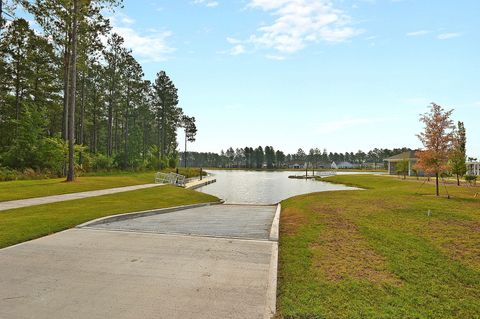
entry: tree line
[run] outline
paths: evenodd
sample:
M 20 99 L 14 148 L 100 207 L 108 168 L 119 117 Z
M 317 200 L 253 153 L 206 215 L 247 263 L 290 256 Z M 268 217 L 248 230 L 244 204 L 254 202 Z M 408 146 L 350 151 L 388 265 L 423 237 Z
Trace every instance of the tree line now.
M 361 166 L 367 166 L 373 168 L 384 168 L 383 160 L 391 156 L 407 151 L 412 150 L 406 147 L 402 148 L 387 149 L 375 148 L 367 152 L 362 151 L 338 153 L 339 152 L 329 152 L 325 149 L 315 148 L 311 148 L 307 153 L 300 147 L 296 153 L 288 154 L 280 150 L 276 150 L 271 146 L 264 147 L 260 146 L 254 148 L 249 146 L 242 148 L 236 148 L 230 147 L 225 151 L 222 150 L 219 154 L 210 152 L 187 152 L 186 158 L 183 151 L 181 154 L 182 160 L 187 162 L 189 166 L 196 167 L 235 168 L 247 168 L 251 169 L 270 168 L 285 168 L 297 164 L 302 166 L 306 163 L 312 167 L 317 168 L 329 168 L 332 162 L 336 163 L 347 162 Z
M 78 0 L 18 0 L 7 3 L 7 8 L 18 6 L 33 17 L 42 30 L 34 30 L 26 19 L 13 17 L 11 13 L 0 21 L 0 166 L 18 170 L 30 169 L 48 172 L 54 175 L 66 175 L 68 180 L 73 180 L 75 170 L 86 170 L 116 168 L 160 168 L 177 165 L 178 159 L 177 128 L 184 128 L 189 141 L 195 140 L 195 118 L 185 115 L 179 105 L 177 89 L 169 76 L 163 71 L 159 71 L 153 83 L 145 79 L 142 67 L 125 46 L 123 37 L 111 32 L 112 28 L 106 14 L 121 6 L 121 0 L 82 1 Z

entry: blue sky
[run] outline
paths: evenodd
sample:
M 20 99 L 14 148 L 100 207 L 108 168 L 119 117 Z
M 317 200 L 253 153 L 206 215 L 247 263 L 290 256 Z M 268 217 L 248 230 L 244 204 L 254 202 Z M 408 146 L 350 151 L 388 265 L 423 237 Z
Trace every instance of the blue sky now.
M 118 9 L 113 18 L 114 29 L 126 38 L 126 43 L 143 66 L 147 77 L 152 80 L 158 70 L 166 70 L 179 89 L 181 107 L 189 114 L 196 117 L 199 130 L 196 141 L 189 149 L 200 151 L 219 151 L 228 147 L 270 145 L 288 152 L 315 147 L 341 152 L 378 147 L 421 147 L 416 135 L 422 127 L 418 120 L 419 114 L 425 112 L 430 101 L 455 110 L 453 119 L 466 122 L 469 156 L 480 156 L 480 18 L 480 0 L 258 0 L 125 0 L 124 9 Z

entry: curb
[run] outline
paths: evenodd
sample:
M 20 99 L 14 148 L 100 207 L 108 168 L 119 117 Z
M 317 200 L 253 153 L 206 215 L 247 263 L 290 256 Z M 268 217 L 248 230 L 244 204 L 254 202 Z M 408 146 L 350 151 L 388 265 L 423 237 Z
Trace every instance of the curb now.
M 279 222 L 281 210 L 281 205 L 280 202 L 277 206 L 276 212 L 272 223 L 269 240 L 272 241 L 272 250 L 269 268 L 266 300 L 264 314 L 263 319 L 271 319 L 275 315 L 276 311 L 276 304 L 277 282 L 278 260 L 278 250 L 279 228 Z

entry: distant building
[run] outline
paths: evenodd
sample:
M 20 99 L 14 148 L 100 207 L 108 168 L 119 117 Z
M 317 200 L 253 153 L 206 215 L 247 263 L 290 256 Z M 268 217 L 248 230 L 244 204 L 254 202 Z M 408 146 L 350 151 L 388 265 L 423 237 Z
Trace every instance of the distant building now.
M 466 162 L 467 168 L 467 175 L 471 175 L 480 176 L 480 162 L 474 161 L 468 161 Z
M 349 162 L 343 161 L 345 162 L 339 162 L 341 163 L 337 164 L 337 167 L 341 169 L 350 169 L 355 168 L 355 165 Z
M 296 169 L 300 169 L 302 167 L 303 169 L 303 166 L 299 165 L 301 164 L 295 163 L 291 165 L 291 168 Z
M 416 155 L 416 151 L 408 151 L 393 156 L 385 159 L 385 160 L 388 164 L 388 174 L 393 175 L 397 175 L 397 164 L 403 160 L 407 160 L 408 162 L 408 176 L 412 176 L 413 174 L 413 170 L 414 166 L 417 162 L 418 159 Z

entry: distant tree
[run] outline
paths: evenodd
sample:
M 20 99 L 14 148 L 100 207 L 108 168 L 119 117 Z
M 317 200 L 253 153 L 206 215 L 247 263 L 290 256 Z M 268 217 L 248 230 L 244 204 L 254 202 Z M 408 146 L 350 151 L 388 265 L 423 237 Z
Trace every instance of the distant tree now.
M 232 165 L 234 162 L 235 156 L 235 152 L 233 148 L 231 147 L 229 148 L 228 148 L 225 154 L 228 159 L 228 163 L 229 167 L 232 167 Z
M 451 173 L 456 175 L 457 181 L 457 185 L 460 186 L 460 177 L 464 176 L 467 172 L 466 159 L 466 133 L 464 123 L 459 121 L 458 126 L 455 132 L 453 143 L 453 148 L 450 157 L 449 165 L 450 167 Z
M 265 149 L 265 158 L 267 166 L 268 169 L 272 169 L 274 167 L 275 161 L 275 152 L 273 147 L 271 146 L 266 146 Z
M 302 148 L 299 148 L 297 151 L 297 153 L 295 155 L 297 161 L 304 163 L 307 161 L 307 155 Z
M 419 120 L 425 124 L 424 131 L 417 135 L 424 146 L 424 150 L 417 153 L 418 160 L 417 165 L 420 168 L 426 173 L 435 175 L 436 183 L 436 196 L 439 196 L 439 177 L 447 168 L 448 161 L 452 146 L 452 142 L 454 139 L 454 128 L 453 121 L 449 118 L 454 110 L 445 111 L 441 106 L 431 102 L 430 111 L 422 115 Z
M 255 156 L 255 160 L 256 168 L 258 169 L 262 168 L 264 161 L 264 152 L 262 147 L 260 146 L 256 148 L 254 152 Z
M 283 151 L 277 150 L 275 154 L 275 160 L 277 164 L 277 167 L 281 167 L 284 166 L 285 162 L 286 155 L 282 152 Z

